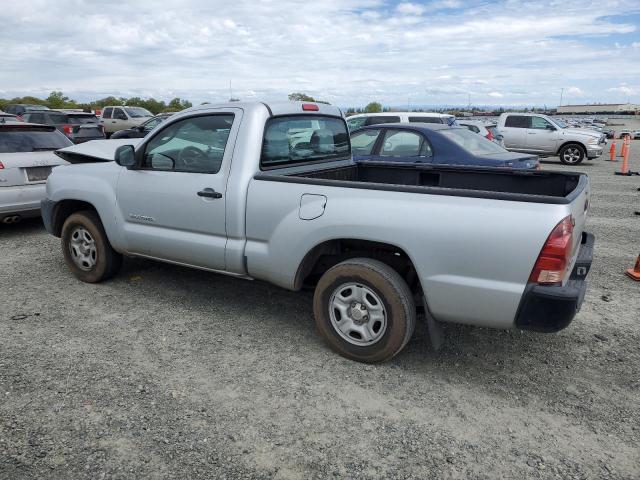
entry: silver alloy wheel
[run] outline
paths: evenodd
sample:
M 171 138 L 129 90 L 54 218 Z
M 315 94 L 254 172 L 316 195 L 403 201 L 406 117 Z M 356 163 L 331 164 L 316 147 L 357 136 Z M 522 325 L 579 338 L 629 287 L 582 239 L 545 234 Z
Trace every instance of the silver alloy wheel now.
M 77 266 L 81 269 L 87 271 L 91 270 L 97 264 L 97 250 L 94 239 L 88 231 L 83 227 L 80 226 L 73 229 L 70 237 L 69 248 L 72 259 Z
M 344 339 L 350 343 L 359 346 L 370 346 L 379 341 L 385 333 L 387 326 L 387 317 L 384 305 L 379 296 L 367 286 L 355 283 L 346 283 L 335 289 L 330 298 L 329 309 L 331 323 L 336 332 Z
M 579 148 L 577 147 L 572 147 L 565 149 L 565 150 L 563 154 L 563 159 L 564 159 L 566 163 L 575 163 L 579 161 L 581 157 L 581 152 Z

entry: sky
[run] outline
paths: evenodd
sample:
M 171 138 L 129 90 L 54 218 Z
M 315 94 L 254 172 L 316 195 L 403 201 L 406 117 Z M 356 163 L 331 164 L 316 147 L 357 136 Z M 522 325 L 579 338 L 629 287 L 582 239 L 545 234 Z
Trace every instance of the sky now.
M 166 3 L 153 0 L 0 0 L 0 99 L 26 94 L 45 97 L 53 90 L 61 90 L 73 99 L 85 101 L 110 95 L 150 97 L 167 100 L 179 96 L 195 103 L 227 101 L 231 94 L 242 100 L 286 100 L 288 93 L 299 91 L 340 106 L 362 106 L 374 100 L 389 105 L 520 105 L 558 106 L 562 91 L 563 103 L 640 102 L 640 0 L 602 0 L 504 1 L 452 0 L 417 2 L 370 0 L 261 1 L 175 0 Z

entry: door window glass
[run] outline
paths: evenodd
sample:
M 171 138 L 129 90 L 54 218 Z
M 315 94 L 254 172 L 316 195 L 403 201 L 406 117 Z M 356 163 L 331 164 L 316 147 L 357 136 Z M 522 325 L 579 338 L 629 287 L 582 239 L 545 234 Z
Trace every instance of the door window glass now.
M 424 140 L 422 136 L 414 132 L 389 130 L 385 132 L 385 135 L 380 155 L 385 156 L 411 157 L 420 155 L 422 144 Z
M 113 108 L 111 107 L 107 108 L 105 108 L 102 113 L 102 118 L 110 119 L 112 115 Z
M 551 123 L 542 117 L 533 116 L 535 117 L 531 117 L 531 124 L 530 128 L 535 129 L 545 129 L 549 126 L 552 126 Z
M 371 155 L 372 150 L 378 137 L 380 130 L 367 130 L 357 133 L 351 137 L 351 142 L 352 154 L 355 156 L 360 156 Z
M 228 139 L 234 118 L 234 114 L 221 114 L 219 115 L 210 115 L 188 118 L 174 123 L 159 131 L 146 146 L 142 167 L 157 170 L 203 173 L 219 173 Z
M 113 114 L 113 118 L 116 119 L 121 120 L 125 120 L 125 122 L 128 118 L 122 109 L 118 108 L 115 108 Z
M 374 125 L 388 123 L 400 123 L 400 116 L 371 116 L 366 118 L 365 125 Z
M 518 128 L 529 128 L 530 122 L 530 117 L 526 116 L 514 115 L 508 115 L 505 121 L 505 127 Z

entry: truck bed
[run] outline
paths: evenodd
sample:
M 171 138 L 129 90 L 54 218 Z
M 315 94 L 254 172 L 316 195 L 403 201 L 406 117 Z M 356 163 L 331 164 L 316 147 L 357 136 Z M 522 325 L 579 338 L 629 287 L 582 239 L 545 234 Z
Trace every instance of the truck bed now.
M 433 194 L 510 200 L 528 202 L 560 204 L 570 204 L 589 183 L 585 174 L 571 172 L 502 170 L 493 168 L 473 167 L 452 167 L 437 165 L 399 165 L 398 163 L 362 162 L 356 164 L 340 165 L 330 168 L 301 171 L 283 169 L 256 175 L 255 179 L 275 181 L 379 190 L 402 191 Z

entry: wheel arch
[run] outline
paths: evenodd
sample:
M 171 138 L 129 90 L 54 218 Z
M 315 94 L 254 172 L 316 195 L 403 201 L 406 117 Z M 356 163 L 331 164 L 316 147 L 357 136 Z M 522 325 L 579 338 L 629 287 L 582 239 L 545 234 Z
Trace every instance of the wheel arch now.
M 310 249 L 303 258 L 298 267 L 294 279 L 294 289 L 299 290 L 304 284 L 309 282 L 314 283 L 325 272 L 337 263 L 351 258 L 362 257 L 370 258 L 382 261 L 398 272 L 405 280 L 414 294 L 422 294 L 422 288 L 415 265 L 409 254 L 402 248 L 392 243 L 351 238 L 336 238 L 320 242 Z
M 55 236 L 59 237 L 61 236 L 64 223 L 68 217 L 75 213 L 86 210 L 94 211 L 102 221 L 100 214 L 95 206 L 89 202 L 75 199 L 65 199 L 56 203 L 52 213 L 52 222 L 53 232 Z
M 586 158 L 587 150 L 587 149 L 586 145 L 577 140 L 568 140 L 561 144 L 559 148 L 557 149 L 556 154 L 556 155 L 560 155 L 560 153 L 562 149 L 570 145 L 575 145 L 581 147 Z

